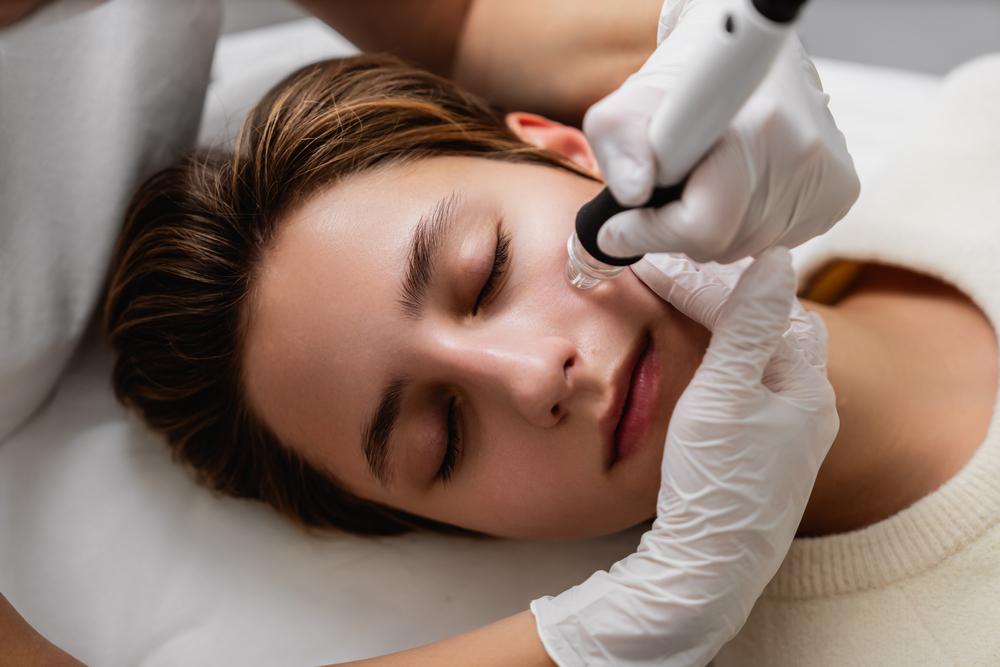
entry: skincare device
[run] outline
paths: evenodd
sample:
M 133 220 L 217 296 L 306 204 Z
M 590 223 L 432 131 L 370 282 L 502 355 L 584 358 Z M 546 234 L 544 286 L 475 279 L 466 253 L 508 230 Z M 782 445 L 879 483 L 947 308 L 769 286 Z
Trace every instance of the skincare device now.
M 681 75 L 669 96 L 652 117 L 647 134 L 656 156 L 656 187 L 644 207 L 658 208 L 680 198 L 688 174 L 717 141 L 739 110 L 765 77 L 782 47 L 805 0 L 738 0 L 720 9 L 717 31 Z M 639 261 L 643 256 L 615 257 L 602 253 L 597 243 L 598 232 L 609 218 L 629 208 L 618 203 L 605 187 L 596 197 L 584 205 L 577 214 L 574 234 L 568 240 L 567 280 L 578 288 L 587 289 L 616 276 L 626 267 Z M 661 156 L 668 156 L 670 163 L 663 163 Z

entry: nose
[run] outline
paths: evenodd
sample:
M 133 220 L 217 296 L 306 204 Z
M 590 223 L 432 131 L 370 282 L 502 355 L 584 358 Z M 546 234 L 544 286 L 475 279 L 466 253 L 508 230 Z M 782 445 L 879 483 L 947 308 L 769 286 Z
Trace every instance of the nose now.
M 534 334 L 513 328 L 494 329 L 490 331 L 463 332 L 442 337 L 434 347 L 432 355 L 436 371 L 468 393 L 473 401 L 488 399 L 506 401 L 529 422 L 540 427 L 550 427 L 558 423 L 566 413 L 566 403 L 573 392 L 577 352 L 575 344 L 563 337 Z

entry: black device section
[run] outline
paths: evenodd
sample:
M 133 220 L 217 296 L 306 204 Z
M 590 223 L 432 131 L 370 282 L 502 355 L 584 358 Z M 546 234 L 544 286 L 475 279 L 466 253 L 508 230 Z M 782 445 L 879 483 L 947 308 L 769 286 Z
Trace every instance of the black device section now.
M 606 264 L 614 266 L 627 266 L 640 261 L 642 255 L 621 258 L 607 255 L 600 250 L 597 243 L 598 232 L 607 220 L 617 214 L 632 208 L 620 205 L 606 186 L 598 195 L 581 207 L 576 217 L 576 233 L 582 245 L 592 257 Z M 655 188 L 651 196 L 641 208 L 659 208 L 681 197 L 686 179 L 675 185 Z
M 806 0 L 752 0 L 753 4 L 760 14 L 766 18 L 776 23 L 789 23 L 795 20 L 802 6 L 806 4 Z

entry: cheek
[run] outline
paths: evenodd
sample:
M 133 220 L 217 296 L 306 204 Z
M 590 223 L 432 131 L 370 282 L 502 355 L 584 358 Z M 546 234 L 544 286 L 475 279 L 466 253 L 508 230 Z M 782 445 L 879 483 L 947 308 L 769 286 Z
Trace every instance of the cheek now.
M 655 513 L 655 488 L 651 496 L 637 488 L 647 485 L 634 482 L 623 485 L 591 470 L 576 470 L 571 456 L 563 460 L 533 465 L 513 474 L 499 475 L 485 488 L 481 501 L 491 515 L 479 517 L 491 525 L 486 531 L 502 537 L 526 539 L 579 539 L 605 535 L 623 530 Z
M 546 167 L 519 171 L 500 196 L 501 206 L 508 214 L 515 234 L 522 242 L 521 252 L 539 266 L 556 267 L 561 278 L 567 260 L 566 245 L 575 228 L 575 219 L 580 207 L 600 191 L 601 184 L 568 173 Z
M 711 334 L 707 329 L 698 323 L 682 315 L 671 307 L 672 312 L 665 336 L 668 341 L 665 361 L 669 366 L 667 394 L 673 397 L 673 403 L 688 385 L 701 362 L 710 340 Z
M 586 457 L 572 456 L 571 450 L 580 445 L 581 436 L 563 442 L 543 441 L 536 436 L 531 440 L 521 438 L 505 442 L 523 442 L 523 447 L 494 446 L 478 465 L 476 472 L 441 494 L 426 512 L 437 519 L 500 537 L 520 539 L 573 539 L 609 534 L 628 527 L 649 515 L 649 503 L 620 492 L 610 479 L 587 467 L 594 462 Z

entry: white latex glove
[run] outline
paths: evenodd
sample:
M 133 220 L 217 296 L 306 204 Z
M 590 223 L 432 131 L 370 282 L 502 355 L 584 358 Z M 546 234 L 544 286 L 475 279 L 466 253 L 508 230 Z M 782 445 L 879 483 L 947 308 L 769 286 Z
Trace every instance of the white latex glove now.
M 647 254 L 643 260 L 630 267 L 640 279 L 663 299 L 671 303 L 681 311 L 702 324 L 717 322 L 726 300 L 742 274 L 754 262 L 753 258 L 745 258 L 729 264 L 707 263 L 696 263 L 683 254 Z M 783 336 L 793 347 L 797 347 L 809 363 L 826 373 L 827 333 L 825 324 L 818 313 L 806 311 L 796 297 L 792 302 L 789 327 Z M 697 295 L 698 305 L 687 305 L 681 302 L 691 297 Z M 696 315 L 689 314 L 696 308 L 703 309 Z
M 623 257 L 652 252 L 683 252 L 698 261 L 732 262 L 776 245 L 794 247 L 824 232 L 847 213 L 859 194 L 859 182 L 843 136 L 827 107 L 829 96 L 824 93 L 814 66 L 793 33 L 769 73 L 741 109 L 726 132 L 692 172 L 681 199 L 659 209 L 634 209 L 612 217 L 598 233 L 598 246 L 609 255 Z M 582 124 L 612 194 L 622 205 L 639 206 L 649 199 L 656 178 L 653 149 L 646 137 L 650 119 L 662 103 L 671 103 L 670 92 L 681 71 L 702 53 L 710 33 L 717 33 L 724 7 L 737 0 L 666 0 L 660 16 L 657 48 L 644 64 L 616 90 L 589 109 Z M 671 179 L 666 185 L 679 181 L 684 174 L 658 174 Z M 669 164 L 669 155 L 659 156 L 663 164 Z
M 632 267 L 637 276 L 681 311 L 714 331 L 703 361 L 675 407 L 665 445 L 656 520 L 642 538 L 636 552 L 560 595 L 538 598 L 531 603 L 540 636 L 549 655 L 559 666 L 594 665 L 684 667 L 707 664 L 744 623 L 756 600 L 781 563 L 794 536 L 820 466 L 839 428 L 833 390 L 826 378 L 825 330 L 821 321 L 798 310 L 786 337 L 794 296 L 794 278 L 787 249 L 768 250 L 740 275 L 735 290 L 728 283 L 741 269 L 719 272 L 716 265 L 700 266 L 686 259 L 652 255 Z

